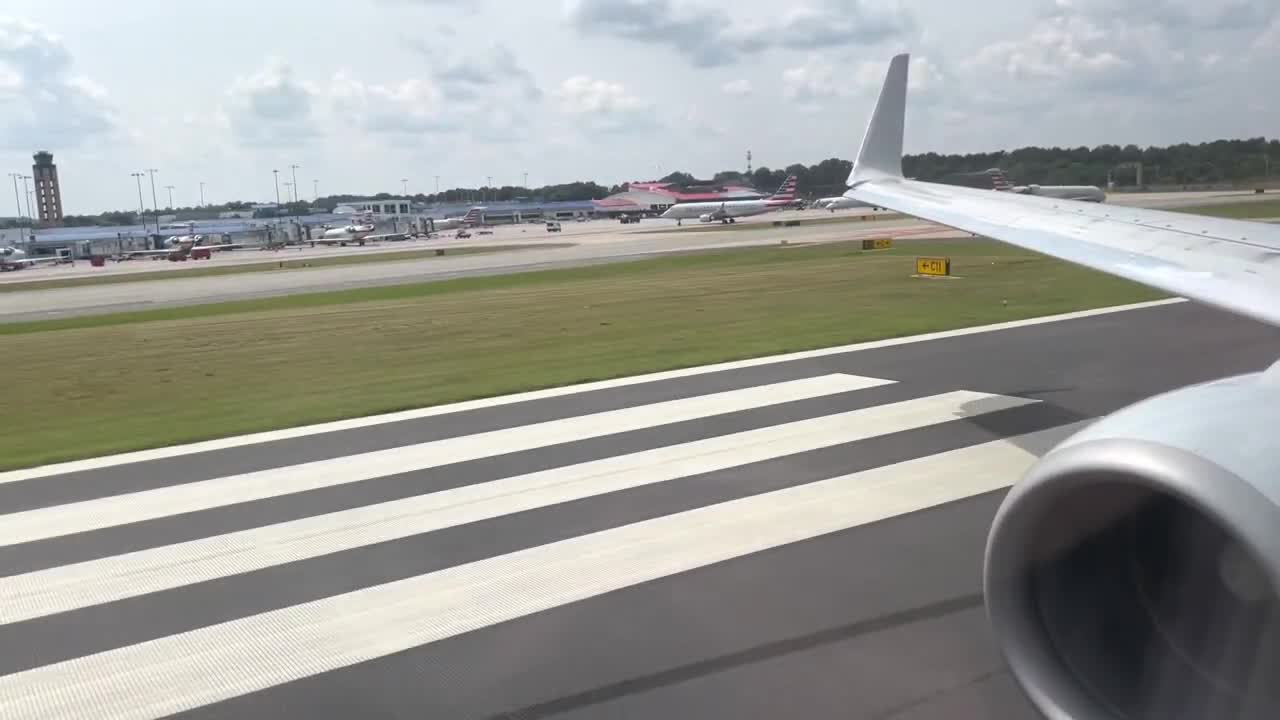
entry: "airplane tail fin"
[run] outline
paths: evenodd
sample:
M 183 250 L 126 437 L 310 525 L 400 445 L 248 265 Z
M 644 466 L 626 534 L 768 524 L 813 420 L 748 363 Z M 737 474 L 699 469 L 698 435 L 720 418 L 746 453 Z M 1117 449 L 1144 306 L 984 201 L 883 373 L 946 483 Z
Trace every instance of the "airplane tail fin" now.
M 909 60 L 909 54 L 904 53 L 892 57 L 887 71 L 885 81 L 865 133 L 860 150 L 847 182 L 850 187 L 865 181 L 882 178 L 902 178 L 902 155 Z
M 798 178 L 795 174 L 787 177 L 774 194 L 767 199 L 771 205 L 788 204 L 795 201 L 797 196 Z
M 1008 181 L 1002 170 L 998 168 L 992 168 L 986 172 L 991 178 L 994 190 L 1003 191 L 1012 189 L 1012 185 Z

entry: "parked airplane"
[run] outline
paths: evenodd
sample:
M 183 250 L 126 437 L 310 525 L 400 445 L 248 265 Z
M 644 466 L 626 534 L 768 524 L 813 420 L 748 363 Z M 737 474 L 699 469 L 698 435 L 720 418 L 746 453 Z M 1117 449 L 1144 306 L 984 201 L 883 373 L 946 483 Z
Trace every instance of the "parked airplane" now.
M 1268 369 L 1177 389 L 1133 404 L 1096 421 L 1040 458 L 1006 497 L 994 519 L 985 553 L 984 586 L 988 619 L 1008 665 L 1032 702 L 1046 717 L 1063 719 L 1190 717 L 1280 718 L 1280 536 L 1280 361 Z M 1099 207 L 1088 202 L 907 180 L 901 164 L 909 55 L 893 57 L 851 174 L 846 196 L 1079 264 L 1280 327 L 1280 226 L 1148 209 Z
M 992 168 L 987 171 L 995 190 L 1063 199 L 1093 202 L 1105 202 L 1105 193 L 1101 188 L 1094 186 L 1040 185 L 1036 184 L 1021 186 L 1015 186 L 1008 182 L 1002 170 L 998 168 Z
M 342 227 L 334 228 L 324 228 L 314 242 L 327 241 L 357 241 L 362 240 L 373 233 L 376 229 L 373 224 L 362 223 L 358 224 L 353 223 Z
M 125 259 L 146 258 L 144 257 L 184 260 L 191 257 L 200 258 L 208 258 L 212 252 L 230 250 L 245 247 L 244 244 L 212 242 L 210 236 L 199 234 L 166 237 L 163 249 L 132 250 L 121 253 L 118 257 Z
M 796 202 L 797 177 L 793 175 L 786 178 L 775 194 L 767 198 L 744 200 L 731 200 L 715 202 L 676 203 L 659 217 L 679 220 L 697 218 L 704 223 L 719 221 L 726 224 L 736 222 L 736 218 L 758 215 L 788 208 Z
M 45 263 L 57 264 L 71 262 L 70 255 L 66 251 L 62 251 L 55 255 L 49 256 L 29 256 L 26 251 L 13 247 L 0 247 L 0 271 L 12 271 L 32 267 L 38 264 Z
M 436 231 L 444 231 L 451 230 L 463 227 L 472 227 L 476 225 L 483 224 L 482 212 L 488 208 L 482 206 L 471 207 L 464 216 L 434 220 L 434 227 Z

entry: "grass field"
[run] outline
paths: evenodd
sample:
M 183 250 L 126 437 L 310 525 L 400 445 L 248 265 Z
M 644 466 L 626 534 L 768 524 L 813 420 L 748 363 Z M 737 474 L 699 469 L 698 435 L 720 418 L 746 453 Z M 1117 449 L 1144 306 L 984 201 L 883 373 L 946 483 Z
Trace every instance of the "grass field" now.
M 1209 216 L 1240 219 L 1280 217 L 1280 199 L 1248 201 L 1176 208 L 1177 211 Z
M 89 318 L 90 326 L 69 328 L 58 321 L 30 324 L 4 338 L 7 392 L 0 414 L 0 466 L 10 468 L 652 371 L 1160 298 L 1148 289 L 989 241 L 915 242 L 892 250 L 865 253 L 846 245 L 777 247 L 662 258 L 622 264 L 253 301 L 204 315 L 207 306 L 162 319 L 151 313 Z M 951 256 L 957 281 L 911 279 L 915 254 L 944 254 Z
M 224 265 L 213 264 L 199 267 L 136 273 L 127 273 L 59 279 L 46 279 L 0 283 L 0 293 L 94 285 L 208 276 L 229 275 L 247 273 L 288 271 L 358 264 L 414 260 L 436 256 L 437 248 L 381 252 L 288 259 L 289 250 L 283 250 L 276 258 L 262 262 Z M 535 245 L 529 244 L 460 247 L 444 249 L 451 256 L 539 248 L 570 247 L 569 243 Z M 156 261 L 140 260 L 135 262 L 168 262 L 163 260 Z

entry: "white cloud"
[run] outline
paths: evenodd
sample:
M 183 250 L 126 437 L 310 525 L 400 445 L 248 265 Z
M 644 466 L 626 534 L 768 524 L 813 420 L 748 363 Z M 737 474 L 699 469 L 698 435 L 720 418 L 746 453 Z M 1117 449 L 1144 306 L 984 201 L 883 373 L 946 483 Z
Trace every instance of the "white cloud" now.
M 736 5 L 732 12 L 719 3 L 685 0 L 564 0 L 564 13 L 569 22 L 584 34 L 602 33 L 642 43 L 666 45 L 688 57 L 696 66 L 709 67 L 734 63 L 742 56 L 776 48 L 801 50 L 875 44 L 911 33 L 915 26 L 912 16 L 895 0 L 810 0 L 806 3 L 792 5 L 781 13 L 771 7 L 756 14 Z
M 367 84 L 347 71 L 340 71 L 332 80 L 326 92 L 332 108 L 340 120 L 364 132 L 399 136 L 405 140 L 413 140 L 415 136 L 429 132 L 444 132 L 456 130 L 458 124 L 443 113 L 444 93 L 430 82 L 420 79 L 409 79 L 390 85 L 375 83 Z
M 727 135 L 728 131 L 714 119 L 707 116 L 697 104 L 688 107 L 684 115 L 673 124 L 696 137 L 707 138 L 720 138 Z
M 38 25 L 12 18 L 0 18 L 0 145 L 11 148 L 29 150 L 37 147 L 60 148 L 76 147 L 116 131 L 115 110 L 104 87 L 74 72 L 74 60 L 62 39 Z
M 731 81 L 722 86 L 722 91 L 726 94 L 733 96 L 748 96 L 754 93 L 754 89 L 750 80 L 744 78 Z
M 480 4 L 479 0 L 377 0 L 380 4 L 391 6 L 399 6 L 414 7 L 426 9 L 455 8 L 471 13 L 478 9 Z
M 845 87 L 838 81 L 835 65 L 812 54 L 803 65 L 785 69 L 782 74 L 783 92 L 784 97 L 807 106 L 817 101 L 832 97 L 845 92 Z
M 248 145 L 291 145 L 306 141 L 318 133 L 314 112 L 317 90 L 313 85 L 297 78 L 292 66 L 278 57 L 271 57 L 253 75 L 236 77 L 227 93 L 224 111 L 229 125 L 238 138 Z
M 1258 35 L 1250 45 L 1250 51 L 1257 58 L 1271 58 L 1280 57 L 1280 12 L 1267 26 L 1265 31 Z
M 575 117 L 588 129 L 610 132 L 622 132 L 651 127 L 656 121 L 653 104 L 629 93 L 624 86 L 620 83 L 578 75 L 566 79 L 554 94 L 562 112 Z
M 816 112 L 823 109 L 831 100 L 857 96 L 867 100 L 873 100 L 884 82 L 889 60 L 864 61 L 855 63 L 840 63 L 829 60 L 818 54 L 810 54 L 803 64 L 783 70 L 781 77 L 784 98 L 795 103 L 801 112 Z M 949 81 L 935 61 L 925 57 L 911 57 L 908 81 L 911 103 L 916 106 L 935 102 Z
M 541 98 L 542 91 L 532 74 L 518 61 L 514 53 L 505 45 L 493 44 L 473 54 L 450 54 L 438 44 L 423 42 L 416 38 L 406 38 L 405 44 L 428 61 L 428 75 L 441 89 L 449 100 L 465 101 L 484 96 L 501 96 L 508 101 L 534 101 Z

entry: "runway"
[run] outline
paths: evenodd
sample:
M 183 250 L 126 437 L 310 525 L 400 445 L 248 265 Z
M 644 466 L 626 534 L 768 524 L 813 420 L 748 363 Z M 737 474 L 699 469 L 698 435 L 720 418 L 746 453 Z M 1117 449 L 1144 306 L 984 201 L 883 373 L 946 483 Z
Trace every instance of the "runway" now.
M 1099 311 L 660 373 L 0 474 L 0 714 L 7 718 L 420 718 L 775 717 L 935 719 L 1036 717 L 1014 685 L 988 634 L 980 594 L 981 555 L 989 522 L 1006 489 L 1031 462 L 1074 428 L 1140 398 L 1188 383 L 1265 367 L 1280 354 L 1277 331 L 1186 302 L 1166 301 L 1120 312 Z

